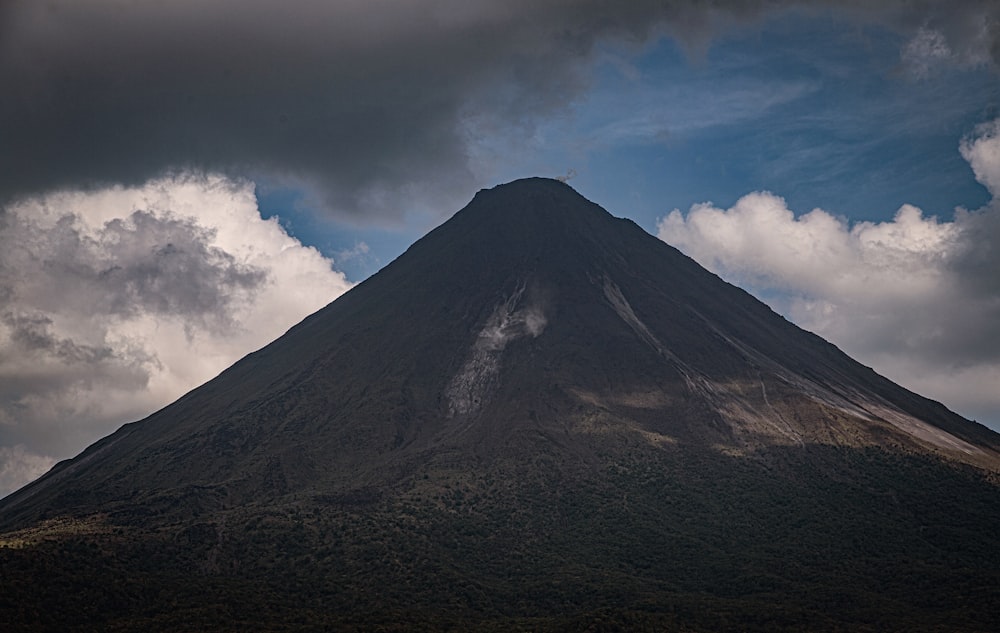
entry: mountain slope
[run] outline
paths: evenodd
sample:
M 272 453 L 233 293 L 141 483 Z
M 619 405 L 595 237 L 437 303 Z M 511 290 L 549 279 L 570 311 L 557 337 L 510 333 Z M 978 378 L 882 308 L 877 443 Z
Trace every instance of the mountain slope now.
M 557 180 L 527 179 L 488 190 L 377 274 L 210 382 L 142 421 L 129 424 L 0 502 L 0 528 L 17 531 L 6 542 L 31 543 L 32 556 L 6 552 L 23 578 L 14 594 L 41 605 L 51 598 L 31 588 L 41 573 L 66 574 L 66 542 L 98 544 L 67 558 L 161 589 L 162 600 L 177 600 L 184 576 L 195 574 L 227 600 L 267 600 L 327 625 L 353 622 L 361 629 L 407 619 L 438 629 L 442 612 L 464 626 L 567 626 L 609 608 L 615 621 L 721 630 L 729 625 L 704 613 L 760 614 L 783 604 L 782 626 L 845 622 L 855 629 L 877 612 L 907 623 L 953 622 L 960 613 L 974 631 L 997 601 L 962 602 L 996 580 L 1000 552 L 987 527 L 1000 517 L 1000 436 L 886 380 L 627 221 L 613 217 Z M 143 617 L 131 606 L 117 609 L 117 626 L 177 626 L 165 608 Z M 913 592 L 909 580 L 920 576 L 951 584 L 938 611 L 920 606 L 930 591 Z M 134 605 L 129 593 L 93 599 Z M 183 595 L 206 611 L 204 596 Z M 847 611 L 831 617 L 828 602 Z

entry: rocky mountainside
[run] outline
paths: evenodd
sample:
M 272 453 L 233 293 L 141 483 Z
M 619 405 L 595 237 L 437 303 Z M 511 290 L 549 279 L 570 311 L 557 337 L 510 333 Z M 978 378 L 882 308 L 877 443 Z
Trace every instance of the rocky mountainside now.
M 10 570 L 0 608 L 26 631 L 84 622 L 104 628 L 174 629 L 194 624 L 232 630 L 445 628 L 578 630 L 597 622 L 627 630 L 921 629 L 980 630 L 995 612 L 1000 548 L 991 532 L 1000 518 L 1000 436 L 880 376 L 626 220 L 613 217 L 557 180 L 526 179 L 487 190 L 377 274 L 210 382 L 144 420 L 127 425 L 0 502 L 0 563 Z M 54 577 L 65 586 L 85 586 L 72 609 L 46 585 Z

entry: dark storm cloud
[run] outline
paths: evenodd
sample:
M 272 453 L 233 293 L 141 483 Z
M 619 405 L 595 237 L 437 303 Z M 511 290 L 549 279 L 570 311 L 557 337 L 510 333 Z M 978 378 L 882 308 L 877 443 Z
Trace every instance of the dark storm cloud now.
M 439 195 L 466 194 L 478 184 L 470 155 L 477 138 L 498 134 L 528 137 L 534 121 L 559 110 L 585 89 L 595 45 L 605 39 L 641 42 L 661 31 L 675 36 L 691 50 L 699 50 L 717 30 L 797 3 L 731 0 L 682 2 L 583 0 L 472 2 L 467 0 L 389 1 L 174 0 L 170 2 L 95 0 L 6 0 L 0 7 L 0 139 L 0 198 L 64 187 L 138 183 L 169 170 L 219 171 L 305 187 L 323 207 L 341 214 L 380 213 L 395 217 L 401 204 L 433 203 Z M 877 12 L 860 3 L 842 2 L 851 15 L 929 34 L 932 44 L 939 33 L 957 61 L 977 60 L 990 45 L 997 56 L 997 8 L 987 2 L 880 3 Z

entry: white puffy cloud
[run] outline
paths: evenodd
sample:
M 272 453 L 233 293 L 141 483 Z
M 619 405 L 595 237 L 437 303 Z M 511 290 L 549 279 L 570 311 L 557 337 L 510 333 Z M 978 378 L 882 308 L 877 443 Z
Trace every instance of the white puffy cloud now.
M 988 206 L 973 212 L 958 208 L 953 219 L 944 221 L 908 204 L 901 207 L 890 222 L 849 222 L 818 208 L 797 216 L 780 197 L 765 191 L 746 195 L 730 208 L 722 210 L 709 203 L 693 206 L 686 214 L 676 209 L 658 222 L 658 236 L 733 283 L 746 287 L 803 327 L 817 333 L 898 382 L 1000 428 L 1000 395 L 995 391 L 1000 370 L 1000 253 L 995 246 L 1000 238 L 1000 202 L 995 198 Z M 1000 190 L 1000 120 L 982 127 L 959 148 L 979 179 L 995 196 Z
M 54 459 L 68 457 L 121 423 L 140 418 L 214 376 L 238 358 L 276 338 L 290 326 L 343 293 L 351 285 L 316 249 L 304 246 L 285 232 L 276 219 L 262 220 L 251 183 L 215 177 L 174 176 L 131 188 L 116 187 L 90 192 L 69 191 L 21 200 L 0 213 L 0 495 L 34 476 Z

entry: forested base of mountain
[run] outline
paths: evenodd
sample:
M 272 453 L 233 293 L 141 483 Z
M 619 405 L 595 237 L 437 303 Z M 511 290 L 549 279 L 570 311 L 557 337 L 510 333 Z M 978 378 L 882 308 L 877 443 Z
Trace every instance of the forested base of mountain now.
M 773 448 L 743 458 L 692 448 L 622 453 L 598 474 L 555 455 L 537 455 L 532 463 L 495 462 L 481 470 L 423 472 L 396 490 L 290 499 L 285 504 L 204 514 L 179 524 L 158 524 L 139 508 L 83 518 L 53 518 L 31 529 L 0 535 L 0 617 L 6 631 L 458 631 L 984 631 L 995 627 L 1000 604 L 1000 545 L 995 532 L 1000 516 L 1000 486 L 985 473 L 928 457 L 881 450 L 813 447 Z

